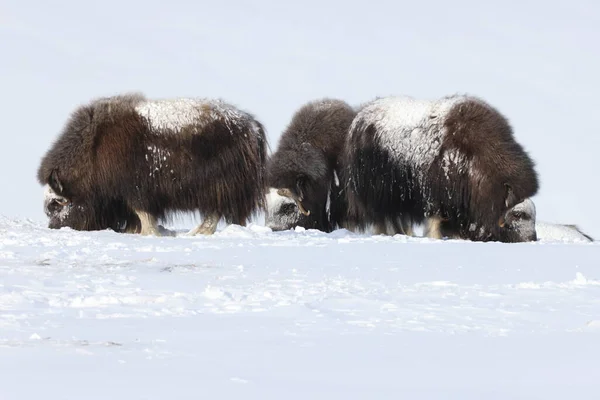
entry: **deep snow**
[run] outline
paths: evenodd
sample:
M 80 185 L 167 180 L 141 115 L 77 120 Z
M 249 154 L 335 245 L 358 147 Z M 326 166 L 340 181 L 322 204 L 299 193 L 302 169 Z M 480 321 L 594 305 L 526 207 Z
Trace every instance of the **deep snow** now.
M 50 231 L 37 222 L 0 216 L 0 399 L 164 399 L 233 398 L 280 399 L 347 398 L 474 399 L 532 399 L 597 398 L 600 391 L 600 244 L 578 241 L 575 235 L 552 225 L 539 224 L 540 242 L 525 244 L 474 243 L 413 238 L 360 235 L 341 230 L 329 234 L 300 230 L 275 233 L 260 225 L 222 227 L 213 237 L 175 237 L 146 237 L 105 232 Z

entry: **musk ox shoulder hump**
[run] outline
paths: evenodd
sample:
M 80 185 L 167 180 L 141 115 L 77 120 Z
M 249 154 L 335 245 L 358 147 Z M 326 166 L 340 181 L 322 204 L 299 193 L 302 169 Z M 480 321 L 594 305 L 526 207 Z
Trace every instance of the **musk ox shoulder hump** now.
M 368 139 L 376 142 L 378 146 L 387 151 L 393 158 L 402 163 L 408 163 L 417 168 L 431 163 L 439 153 L 440 147 L 443 141 L 445 118 L 453 107 L 461 102 L 468 101 L 466 96 L 455 96 L 432 100 L 424 100 L 406 96 L 394 96 L 376 99 L 362 106 L 350 129 L 350 136 L 358 132 L 364 134 L 369 127 L 373 129 L 374 137 Z
M 201 126 L 216 122 L 224 122 L 231 132 L 251 130 L 257 134 L 259 127 L 255 122 L 253 116 L 220 99 L 194 98 L 175 98 L 169 99 L 146 100 L 136 105 L 135 109 L 138 114 L 146 119 L 153 130 L 163 132 L 178 133 L 184 128 L 190 126 Z
M 430 165 L 439 154 L 447 131 L 446 123 L 453 111 L 465 104 L 471 104 L 495 111 L 479 98 L 468 95 L 453 95 L 435 99 L 417 99 L 410 96 L 394 96 L 377 98 L 361 106 L 358 113 L 351 126 L 350 131 L 351 136 L 357 134 L 365 135 L 368 128 L 373 132 L 373 137 L 365 139 L 374 141 L 377 146 L 387 151 L 396 161 L 418 168 Z

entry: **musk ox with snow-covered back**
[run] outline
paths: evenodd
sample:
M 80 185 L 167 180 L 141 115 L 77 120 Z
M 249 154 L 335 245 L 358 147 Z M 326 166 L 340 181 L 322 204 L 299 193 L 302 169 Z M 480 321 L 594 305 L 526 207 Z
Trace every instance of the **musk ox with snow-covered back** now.
M 487 103 L 476 97 L 456 95 L 430 101 L 404 97 L 377 98 L 361 107 L 350 129 L 344 157 L 347 168 L 344 175 L 348 185 L 349 210 L 358 216 L 360 230 L 372 223 L 378 231 L 411 234 L 413 224 L 426 223 L 425 236 L 436 238 L 447 236 L 478 241 L 520 242 L 536 240 L 534 204 L 529 198 L 536 194 L 539 185 L 534 163 L 520 144 L 515 141 L 511 127 L 505 117 Z
M 335 99 L 323 98 L 306 103 L 296 112 L 280 139 L 277 151 L 271 156 L 267 164 L 267 181 L 270 191 L 267 195 L 267 206 L 266 225 L 275 230 L 286 230 L 296 226 L 328 232 L 343 224 L 346 213 L 346 204 L 338 177 L 339 160 L 348 130 L 356 113 L 352 107 L 343 101 Z
M 73 112 L 60 135 L 42 159 L 37 176 L 40 183 L 46 186 L 45 209 L 51 228 L 69 227 L 79 230 L 98 230 L 103 229 L 159 235 L 157 220 L 166 218 L 178 212 L 198 212 L 205 220 L 189 234 L 213 234 L 221 217 L 228 223 L 244 225 L 250 216 L 264 207 L 267 147 L 263 126 L 251 115 L 221 100 L 193 98 L 150 100 L 136 92 L 111 97 L 99 98 L 79 107 Z

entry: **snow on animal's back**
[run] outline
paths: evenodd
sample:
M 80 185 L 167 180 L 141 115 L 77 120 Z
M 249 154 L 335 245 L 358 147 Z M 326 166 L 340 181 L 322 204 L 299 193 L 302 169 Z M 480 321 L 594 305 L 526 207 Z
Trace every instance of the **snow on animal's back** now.
M 194 126 L 201 127 L 216 121 L 223 121 L 231 132 L 243 130 L 244 127 L 257 131 L 257 127 L 251 115 L 220 99 L 192 98 L 177 98 L 175 99 L 167 99 L 145 100 L 136 105 L 135 109 L 138 114 L 145 118 L 154 129 L 160 132 L 180 133 L 185 127 Z
M 393 157 L 403 163 L 409 163 L 415 167 L 429 165 L 439 154 L 443 138 L 445 118 L 453 107 L 462 102 L 473 101 L 470 97 L 456 95 L 433 100 L 417 99 L 407 96 L 394 96 L 376 99 L 366 105 L 360 110 L 351 127 L 351 134 L 358 125 L 366 126 L 371 125 L 376 128 L 374 140 Z

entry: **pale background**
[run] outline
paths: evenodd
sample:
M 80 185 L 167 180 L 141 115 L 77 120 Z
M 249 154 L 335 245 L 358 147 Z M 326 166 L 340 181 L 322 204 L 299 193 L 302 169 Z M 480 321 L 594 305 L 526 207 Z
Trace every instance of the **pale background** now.
M 252 112 L 266 125 L 272 150 L 294 111 L 305 102 L 324 96 L 338 97 L 356 105 L 381 95 L 402 94 L 430 98 L 458 92 L 479 95 L 509 117 L 517 138 L 535 159 L 541 178 L 541 190 L 535 198 L 539 220 L 576 224 L 600 238 L 597 183 L 600 112 L 596 92 L 600 87 L 600 3 L 593 1 L 550 2 L 546 1 L 440 1 L 430 2 L 370 1 L 362 3 L 345 1 L 154 1 L 51 1 L 1 0 L 0 5 L 0 108 L 2 112 L 0 159 L 2 190 L 0 215 L 43 220 L 41 188 L 35 179 L 38 164 L 73 108 L 94 98 L 136 89 L 151 97 L 195 96 L 220 97 Z

